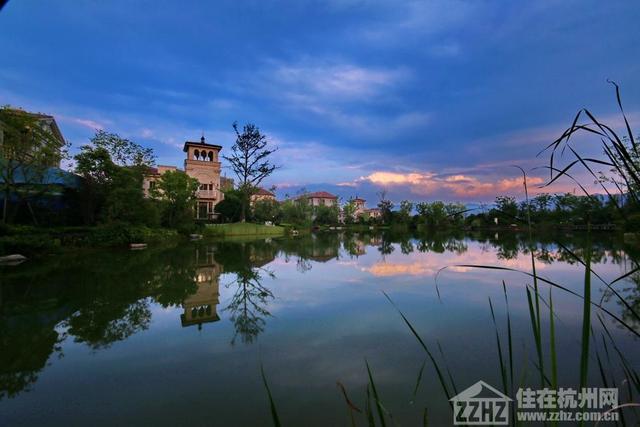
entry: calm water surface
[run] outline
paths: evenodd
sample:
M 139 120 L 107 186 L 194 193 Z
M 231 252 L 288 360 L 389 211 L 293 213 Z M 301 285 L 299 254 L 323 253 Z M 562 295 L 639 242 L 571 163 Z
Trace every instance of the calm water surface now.
M 432 236 L 345 234 L 327 233 L 287 239 L 191 243 L 169 248 L 153 248 L 143 251 L 95 251 L 59 256 L 0 270 L 0 425 L 115 425 L 132 424 L 177 425 L 271 425 L 267 395 L 259 372 L 262 363 L 284 425 L 348 425 L 348 409 L 337 383 L 343 384 L 353 402 L 363 409 L 368 381 L 365 358 L 370 366 L 383 403 L 400 425 L 418 425 L 427 406 L 432 425 L 449 425 L 452 418 L 432 366 L 428 362 L 415 397 L 416 380 L 426 355 L 383 293 L 387 292 L 450 371 L 459 391 L 481 379 L 500 388 L 500 374 L 489 300 L 493 302 L 501 334 L 506 341 L 506 313 L 502 279 L 506 283 L 513 329 L 516 372 L 525 384 L 539 385 L 525 287 L 530 281 L 526 276 L 511 272 L 473 269 L 459 264 L 495 265 L 531 271 L 531 260 L 527 245 L 518 235 Z M 570 253 L 583 257 L 589 244 L 583 236 L 558 235 L 535 243 L 537 273 L 582 294 L 584 269 Z M 582 300 L 556 289 L 553 293 L 561 386 L 578 387 Z M 592 237 L 591 252 L 595 272 L 609 281 L 632 269 L 639 253 L 608 234 Z M 638 339 L 605 317 L 605 321 L 618 346 L 635 368 L 640 369 Z M 639 324 L 594 276 L 592 297 L 636 329 Z M 640 281 L 637 274 L 615 285 L 633 307 L 640 308 Z M 601 384 L 594 358 L 591 364 L 590 386 Z M 543 329 L 548 341 L 548 308 L 543 306 Z M 623 378 L 614 366 L 609 373 L 619 383 Z M 549 289 L 543 285 L 540 293 L 548 299 Z M 600 341 L 601 327 L 595 330 Z

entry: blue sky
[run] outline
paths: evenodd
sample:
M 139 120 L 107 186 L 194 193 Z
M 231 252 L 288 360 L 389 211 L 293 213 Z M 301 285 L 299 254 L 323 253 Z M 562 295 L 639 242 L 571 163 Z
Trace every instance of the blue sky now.
M 182 143 L 205 132 L 208 141 L 229 148 L 233 143 L 232 121 L 256 123 L 279 148 L 276 160 L 282 167 L 264 184 L 277 186 L 281 195 L 305 189 L 332 191 L 345 198 L 358 194 L 375 204 L 376 193 L 385 187 L 391 199 L 483 201 L 500 194 L 521 194 L 516 163 L 528 169 L 545 164 L 546 157 L 535 158 L 538 151 L 569 125 L 579 107 L 587 107 L 614 124 L 619 123 L 614 95 L 607 78 L 621 83 L 625 107 L 634 123 L 640 120 L 640 7 L 636 1 L 575 1 L 503 2 L 446 0 L 426 1 L 297 0 L 293 1 L 108 1 L 61 0 L 54 2 L 11 0 L 0 13 L 0 103 L 55 115 L 66 138 L 76 147 L 86 143 L 96 127 L 115 132 L 155 149 L 160 164 L 182 165 Z M 533 171 L 532 183 L 542 183 L 543 171 Z M 552 190 L 572 190 L 569 182 Z

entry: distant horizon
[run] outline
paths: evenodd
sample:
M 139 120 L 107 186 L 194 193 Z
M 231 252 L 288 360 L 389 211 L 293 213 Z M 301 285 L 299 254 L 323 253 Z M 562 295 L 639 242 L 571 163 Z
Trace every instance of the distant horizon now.
M 438 200 L 468 203 L 490 202 L 499 194 L 523 198 L 520 172 L 512 164 L 527 169 L 532 192 L 547 179 L 547 156 L 535 155 L 569 126 L 579 108 L 590 108 L 602 121 L 622 126 L 612 85 L 606 79 L 620 83 L 624 105 L 632 126 L 640 123 L 640 87 L 637 83 L 640 60 L 637 55 L 637 38 L 627 32 L 640 20 L 640 10 L 631 1 L 607 5 L 597 2 L 556 1 L 515 6 L 508 2 L 484 3 L 435 0 L 431 1 L 375 2 L 348 0 L 243 3 L 225 1 L 185 8 L 171 2 L 129 3 L 56 2 L 45 8 L 34 1 L 9 1 L 0 12 L 0 104 L 53 115 L 75 151 L 89 140 L 95 129 L 104 129 L 154 149 L 159 164 L 182 165 L 182 142 L 202 136 L 228 150 L 234 142 L 232 123 L 255 123 L 279 149 L 273 161 L 282 166 L 263 185 L 278 187 L 278 195 L 304 188 L 329 191 L 343 198 L 359 195 L 370 201 L 385 188 L 391 200 Z M 561 179 L 544 192 L 572 192 L 575 184 Z M 585 155 L 600 155 L 597 143 L 585 146 Z M 577 177 L 587 184 L 594 181 L 585 174 Z M 234 176 L 223 161 L 223 175 Z

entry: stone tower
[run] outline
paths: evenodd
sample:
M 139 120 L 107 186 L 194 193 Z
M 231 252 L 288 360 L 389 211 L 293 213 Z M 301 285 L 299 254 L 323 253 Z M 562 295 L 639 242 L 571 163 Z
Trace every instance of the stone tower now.
M 219 153 L 222 148 L 222 146 L 206 143 L 204 136 L 197 142 L 186 141 L 183 150 L 186 154 L 186 158 L 184 164 L 184 170 L 189 176 L 198 180 L 199 184 L 198 196 L 196 215 L 197 219 L 204 220 L 215 219 L 214 206 L 224 198 L 223 194 L 220 187 L 220 180 L 221 164 L 219 161 Z

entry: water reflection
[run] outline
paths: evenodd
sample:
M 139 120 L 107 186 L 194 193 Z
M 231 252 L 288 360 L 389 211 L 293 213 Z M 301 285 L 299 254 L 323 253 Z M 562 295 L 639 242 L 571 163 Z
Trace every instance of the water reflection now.
M 203 323 L 212 323 L 221 320 L 217 313 L 217 306 L 219 303 L 219 279 L 222 272 L 222 268 L 215 260 L 213 251 L 208 248 L 196 248 L 195 252 L 196 266 L 196 270 L 195 281 L 197 288 L 195 292 L 184 299 L 182 304 L 183 312 L 180 317 L 182 327 L 197 325 L 198 329 L 201 329 Z
M 314 268 L 334 268 L 337 276 L 355 278 L 359 273 L 375 278 L 431 277 L 447 263 L 474 264 L 498 264 L 528 269 L 532 247 L 523 236 L 516 234 L 436 234 L 413 236 L 403 233 L 323 233 L 287 239 L 248 241 L 201 242 L 137 252 L 119 251 L 95 251 L 28 263 L 2 270 L 0 286 L 0 398 L 14 397 L 31 388 L 47 365 L 64 356 L 64 344 L 68 341 L 79 343 L 95 352 L 106 351 L 115 344 L 153 327 L 154 309 L 160 308 L 174 315 L 176 327 L 179 316 L 181 326 L 190 330 L 192 326 L 228 333 L 225 324 L 233 329 L 226 342 L 233 344 L 252 344 L 265 331 L 272 316 L 274 303 L 291 296 L 273 285 L 279 283 L 274 261 L 294 264 L 296 275 L 312 275 Z M 639 249 L 626 246 L 611 235 L 599 235 L 590 246 L 583 235 L 538 237 L 533 249 L 541 270 L 555 263 L 574 265 L 589 251 L 593 264 L 615 264 L 622 271 L 630 271 L 636 264 Z M 620 283 L 619 291 L 634 310 L 640 311 L 640 274 L 635 274 Z M 623 319 L 636 327 L 640 326 L 632 312 L 607 292 L 602 294 L 604 301 L 615 301 Z M 319 278 L 328 285 L 336 278 Z

